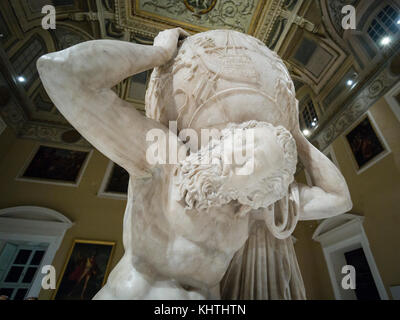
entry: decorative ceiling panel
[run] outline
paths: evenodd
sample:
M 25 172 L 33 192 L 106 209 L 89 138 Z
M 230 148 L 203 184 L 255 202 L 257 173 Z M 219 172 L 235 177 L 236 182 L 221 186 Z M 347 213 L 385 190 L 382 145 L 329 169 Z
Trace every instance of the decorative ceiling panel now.
M 180 24 L 194 30 L 200 30 L 224 28 L 228 28 L 251 34 L 254 22 L 261 7 L 265 1 L 255 0 L 245 0 L 241 2 L 214 0 L 136 0 L 134 10 L 139 15 L 146 16 L 164 21 L 168 23 Z
M 12 81 L 22 74 L 27 80 L 33 68 L 19 71 L 25 46 L 35 36 L 46 42 L 46 51 L 50 52 L 67 48 L 83 41 L 93 39 L 114 39 L 151 45 L 153 38 L 162 30 L 179 26 L 192 33 L 215 29 L 233 29 L 253 35 L 283 57 L 294 80 L 299 100 L 307 94 L 311 95 L 316 104 L 322 110 L 319 125 L 310 138 L 322 146 L 329 144 L 335 136 L 342 131 L 343 117 L 333 119 L 334 115 L 347 108 L 354 110 L 348 99 L 357 95 L 362 88 L 363 79 L 372 79 L 383 61 L 377 61 L 364 73 L 355 67 L 342 42 L 331 39 L 332 35 L 340 39 L 338 31 L 342 17 L 341 7 L 346 4 L 363 4 L 369 0 L 323 0 L 319 1 L 299 0 L 46 0 L 1 0 L 0 5 L 0 49 L 0 81 L 2 72 L 10 86 L 9 91 L 17 94 L 7 103 L 3 103 L 0 111 L 9 126 L 16 130 L 19 137 L 62 143 L 88 144 L 79 137 L 50 101 L 38 79 L 25 84 Z M 142 113 L 144 108 L 143 99 L 146 81 L 138 76 L 123 80 L 116 88 L 117 94 Z M 57 30 L 42 30 L 41 25 L 42 14 L 40 8 L 45 3 L 57 6 Z M 346 83 L 357 69 L 358 85 L 350 90 Z M 328 23 L 321 25 L 313 18 L 321 9 Z M 362 111 L 367 104 L 360 100 L 355 106 Z M 362 47 L 372 58 L 371 49 L 360 41 Z M 357 20 L 367 19 L 374 12 L 368 11 Z M 345 113 L 346 125 L 355 118 Z M 354 39 L 358 40 L 363 34 L 355 34 Z M 64 139 L 72 133 L 75 139 Z M 392 45 L 394 54 L 400 49 Z M 326 26 L 330 27 L 329 36 L 326 32 Z M 382 57 L 389 57 L 389 52 Z
M 138 32 L 143 35 L 153 37 L 158 31 L 166 28 L 179 26 L 193 32 L 199 32 L 211 29 L 223 29 L 225 28 L 237 30 L 245 33 L 254 34 L 261 17 L 266 9 L 275 1 L 255 0 L 244 0 L 240 1 L 224 0 L 116 0 L 116 17 L 117 23 L 121 28 Z

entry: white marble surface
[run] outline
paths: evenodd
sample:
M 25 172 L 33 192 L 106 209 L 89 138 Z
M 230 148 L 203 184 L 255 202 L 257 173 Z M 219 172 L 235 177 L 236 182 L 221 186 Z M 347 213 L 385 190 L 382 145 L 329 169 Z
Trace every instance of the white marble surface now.
M 62 51 L 45 55 L 38 60 L 39 74 L 50 97 L 64 117 L 94 146 L 105 155 L 128 171 L 131 176 L 123 228 L 124 255 L 95 299 L 203 299 L 219 297 L 221 280 L 225 274 L 223 291 L 225 297 L 238 298 L 240 291 L 258 290 L 258 295 L 243 294 L 243 298 L 305 299 L 304 289 L 292 244 L 287 242 L 298 220 L 320 219 L 347 212 L 352 206 L 346 182 L 336 167 L 304 138 L 299 129 L 298 107 L 293 84 L 282 60 L 259 41 L 247 35 L 227 30 L 215 30 L 187 37 L 177 51 L 178 38 L 189 36 L 182 29 L 172 29 L 161 32 L 151 46 L 108 40 L 99 40 L 82 43 Z M 251 127 L 255 127 L 254 152 L 241 165 L 224 163 L 222 152 L 217 153 L 217 163 L 200 168 L 193 163 L 194 153 L 180 157 L 179 164 L 150 165 L 145 156 L 149 145 L 145 134 L 155 127 L 168 134 L 168 121 L 177 120 L 179 130 L 191 128 L 200 134 L 202 128 L 216 128 L 226 130 L 221 140 L 235 138 L 228 133 L 231 127 L 247 130 Z M 154 67 L 146 97 L 146 118 L 115 94 L 111 88 L 125 78 Z M 257 264 L 249 265 L 247 272 L 266 272 L 276 274 L 259 284 L 251 280 L 243 285 L 236 281 L 243 269 L 230 267 L 244 255 L 249 258 L 260 246 L 264 246 L 268 265 Z M 297 158 L 297 154 L 311 176 L 314 187 L 298 184 L 293 179 Z M 257 220 L 261 221 L 267 235 L 253 242 L 250 226 Z M 210 142 L 202 141 L 187 146 L 200 148 L 198 155 L 211 145 L 218 150 L 218 140 Z M 249 175 L 238 175 L 236 170 L 245 168 L 250 163 L 254 163 L 254 172 Z M 292 274 L 292 281 L 287 280 L 287 274 Z

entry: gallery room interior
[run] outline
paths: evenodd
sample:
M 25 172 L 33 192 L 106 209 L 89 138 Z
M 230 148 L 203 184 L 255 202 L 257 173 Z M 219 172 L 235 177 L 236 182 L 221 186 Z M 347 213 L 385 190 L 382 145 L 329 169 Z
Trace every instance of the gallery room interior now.
M 175 0 L 3 0 L 0 6 L 0 300 L 172 299 L 221 299 L 266 300 L 271 299 L 344 300 L 400 300 L 400 0 L 394 0 Z M 280 197 L 261 201 L 234 195 L 225 203 L 187 199 L 198 195 L 175 187 L 166 169 L 152 169 L 150 176 L 145 175 L 145 132 L 149 127 L 166 128 L 170 120 L 177 120 L 179 132 L 188 127 L 203 129 L 222 114 L 231 123 L 243 123 L 275 135 L 278 124 L 289 137 L 282 159 L 288 160 L 289 147 L 294 146 L 293 176 Z M 239 188 L 253 187 L 258 175 L 267 177 L 268 166 L 254 174 L 231 182 Z M 186 108 L 170 111 L 171 101 L 181 101 L 181 93 L 186 94 L 189 116 L 185 116 Z M 258 97 L 274 97 L 274 107 L 257 108 Z M 189 155 L 177 168 L 179 179 L 191 179 L 183 170 L 190 160 Z M 241 111 L 239 120 L 229 113 L 222 105 Z M 262 81 L 268 84 L 272 79 L 280 85 L 255 89 Z M 257 142 L 268 144 L 272 138 L 262 136 Z M 304 214 L 315 203 L 314 214 Z M 315 196 L 308 206 L 301 202 Z

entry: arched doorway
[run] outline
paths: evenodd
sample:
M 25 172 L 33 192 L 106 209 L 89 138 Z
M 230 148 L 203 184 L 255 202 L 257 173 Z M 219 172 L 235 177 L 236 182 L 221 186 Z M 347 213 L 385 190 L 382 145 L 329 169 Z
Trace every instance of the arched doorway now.
M 41 272 L 42 266 L 51 264 L 67 229 L 69 229 L 73 224 L 69 219 L 60 213 L 54 210 L 46 208 L 34 206 L 19 206 L 0 210 L 0 295 L 5 295 L 12 299 L 16 300 L 31 297 L 37 297 L 41 288 L 41 282 L 44 275 Z

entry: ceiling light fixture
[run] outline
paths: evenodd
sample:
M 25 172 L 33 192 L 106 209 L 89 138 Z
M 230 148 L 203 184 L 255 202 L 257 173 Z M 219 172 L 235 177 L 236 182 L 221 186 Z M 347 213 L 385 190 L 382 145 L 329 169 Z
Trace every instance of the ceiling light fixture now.
M 26 81 L 26 80 L 23 76 L 19 76 L 17 79 L 18 81 L 22 83 Z
M 348 86 L 352 86 L 354 83 L 354 81 L 350 79 L 349 80 L 348 79 L 346 83 L 347 85 Z
M 386 35 L 383 39 L 382 37 L 381 44 L 381 45 L 385 46 L 389 44 L 391 42 L 391 38 L 387 36 Z
M 306 129 L 305 130 L 304 128 L 303 133 L 305 136 L 309 136 L 310 135 L 310 131 Z

